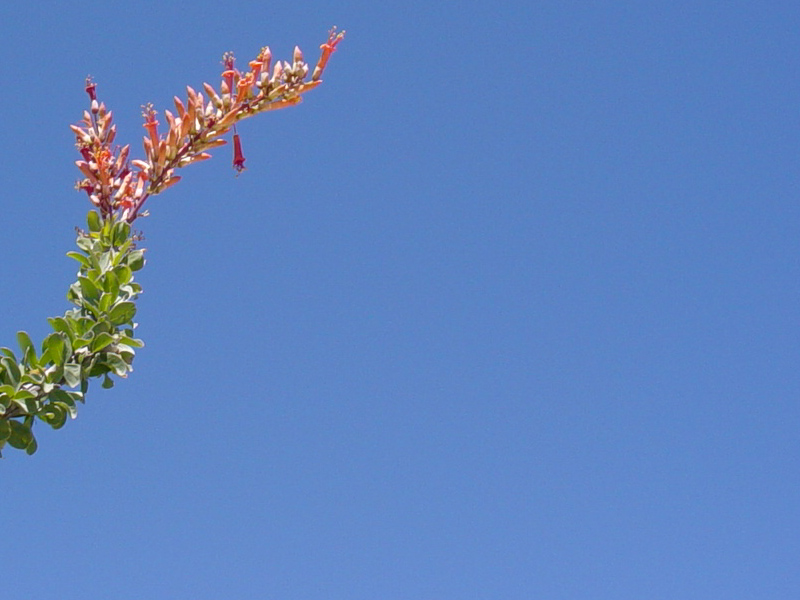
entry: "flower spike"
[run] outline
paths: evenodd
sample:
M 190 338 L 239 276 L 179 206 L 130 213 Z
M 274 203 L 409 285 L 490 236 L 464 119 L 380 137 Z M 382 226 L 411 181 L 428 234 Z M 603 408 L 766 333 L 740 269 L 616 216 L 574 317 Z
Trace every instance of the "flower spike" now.
M 166 132 L 159 135 L 157 114 L 151 103 L 143 107 L 144 127 L 148 133 L 143 137 L 144 158 L 128 161 L 129 147 L 112 148 L 117 126 L 112 124 L 112 115 L 97 98 L 96 85 L 89 76 L 86 80 L 85 89 L 90 101 L 90 110 L 86 111 L 82 122 L 71 127 L 76 136 L 76 145 L 83 159 L 76 163 L 85 179 L 76 182 L 76 188 L 86 191 L 92 204 L 100 208 L 101 215 L 105 220 L 116 215 L 130 223 L 138 217 L 147 199 L 180 181 L 174 170 L 210 158 L 209 150 L 225 144 L 223 137 L 233 127 L 233 166 L 237 174 L 245 169 L 241 140 L 235 126 L 238 121 L 256 114 L 295 105 L 302 101 L 302 95 L 321 83 L 320 78 L 331 56 L 345 35 L 334 27 L 330 31 L 310 81 L 306 79 L 309 70 L 299 46 L 294 48 L 291 61 L 273 61 L 269 46 L 264 46 L 254 60 L 248 63 L 249 71 L 239 72 L 235 67 L 235 58 L 232 52 L 224 53 L 221 83 L 218 90 L 208 83 L 202 85 L 207 97 L 188 86 L 186 103 L 176 96 L 174 102 L 177 115 L 165 110 Z

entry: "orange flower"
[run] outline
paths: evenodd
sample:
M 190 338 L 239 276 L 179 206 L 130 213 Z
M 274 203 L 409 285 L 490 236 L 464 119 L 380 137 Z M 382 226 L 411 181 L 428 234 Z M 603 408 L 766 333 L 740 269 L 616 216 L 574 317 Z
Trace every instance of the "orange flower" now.
M 318 80 L 321 76 L 325 68 L 330 57 L 335 50 L 337 45 L 343 38 L 346 31 L 342 31 L 337 34 L 335 25 L 329 32 L 329 36 L 328 41 L 320 46 L 322 53 L 312 76 L 312 81 Z
M 143 112 L 142 114 L 145 119 L 145 123 L 143 125 L 147 130 L 153 147 L 158 148 L 158 135 L 157 130 L 158 122 L 156 118 L 156 112 L 151 104 L 149 104 L 143 107 Z
M 226 52 L 223 56 L 223 64 L 226 70 L 222 73 L 223 81 L 228 90 L 222 89 L 223 94 L 226 93 L 235 94 L 235 79 L 238 75 L 238 73 L 235 69 L 235 58 L 233 52 Z
M 245 169 L 245 159 L 240 138 L 235 125 L 239 120 L 261 113 L 292 106 L 301 102 L 303 94 L 322 83 L 320 79 L 330 57 L 345 35 L 334 27 L 329 32 L 311 81 L 307 81 L 308 66 L 299 47 L 294 48 L 291 62 L 273 61 L 269 46 L 262 47 L 257 57 L 248 63 L 249 70 L 242 72 L 236 70 L 233 52 L 223 55 L 222 80 L 219 91 L 207 83 L 203 84 L 209 103 L 205 102 L 204 95 L 187 86 L 187 99 L 173 98 L 177 115 L 165 110 L 167 129 L 163 136 L 159 135 L 157 114 L 151 103 L 143 107 L 144 127 L 147 133 L 143 136 L 144 158 L 128 161 L 129 147 L 112 148 L 116 130 L 111 113 L 97 99 L 96 86 L 90 77 L 86 79 L 85 90 L 90 100 L 89 110 L 84 111 L 82 123 L 71 126 L 82 160 L 76 163 L 84 178 L 75 186 L 86 191 L 94 205 L 100 207 L 104 219 L 120 210 L 122 218 L 130 224 L 136 219 L 147 199 L 178 182 L 181 178 L 173 174 L 176 169 L 210 158 L 208 151 L 227 142 L 221 137 L 233 129 L 233 167 L 238 174 Z
M 255 82 L 255 78 L 252 72 L 250 72 L 243 75 L 237 82 L 237 92 L 235 102 L 238 102 L 249 97 L 252 87 Z

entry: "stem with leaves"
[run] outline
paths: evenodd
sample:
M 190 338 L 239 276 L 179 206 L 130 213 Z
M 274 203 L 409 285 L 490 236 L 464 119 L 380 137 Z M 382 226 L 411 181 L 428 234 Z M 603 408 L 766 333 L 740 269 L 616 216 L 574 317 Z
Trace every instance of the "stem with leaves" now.
M 145 266 L 144 251 L 136 248 L 129 223 L 109 219 L 103 222 L 95 210 L 88 215 L 88 232 L 79 232 L 77 240 L 78 250 L 67 254 L 80 264 L 76 282 L 70 286 L 67 297 L 75 307 L 60 317 L 50 318 L 49 322 L 54 331 L 45 338 L 38 353 L 28 334 L 21 330 L 17 335 L 20 351 L 19 357 L 9 348 L 0 348 L 0 449 L 7 444 L 32 454 L 38 448 L 33 432 L 34 419 L 38 419 L 57 429 L 65 424 L 67 416 L 76 417 L 78 402 L 83 402 L 91 378 L 102 377 L 105 389 L 113 386 L 112 374 L 125 378 L 131 370 L 136 348 L 143 347 L 143 342 L 134 337 L 136 305 L 135 300 L 142 290 L 132 274 Z
M 89 77 L 85 87 L 91 103 L 80 125 L 71 125 L 82 160 L 75 162 L 84 177 L 75 186 L 87 193 L 94 208 L 88 215 L 88 231 L 78 231 L 77 250 L 67 254 L 80 264 L 76 282 L 71 285 L 66 296 L 75 307 L 49 321 L 53 330 L 37 349 L 27 332 L 18 332 L 19 355 L 9 348 L 0 348 L 0 451 L 7 445 L 33 454 L 38 449 L 32 426 L 39 419 L 57 430 L 77 414 L 77 403 L 84 402 L 91 378 L 101 378 L 104 389 L 114 386 L 112 375 L 123 378 L 131 371 L 136 349 L 145 344 L 134 337 L 136 300 L 142 289 L 132 275 L 144 266 L 144 249 L 137 248 L 137 237 L 132 234 L 131 223 L 147 213 L 141 211 L 146 200 L 180 181 L 174 170 L 211 157 L 207 151 L 227 143 L 222 137 L 233 128 L 234 155 L 233 166 L 240 173 L 244 168 L 244 158 L 235 123 L 253 115 L 298 104 L 302 94 L 318 86 L 328 60 L 345 34 L 331 29 L 309 81 L 305 80 L 310 71 L 299 48 L 295 48 L 292 61 L 277 62 L 271 70 L 271 50 L 265 46 L 244 72 L 237 70 L 232 52 L 223 57 L 224 70 L 218 91 L 208 83 L 202 84 L 207 97 L 188 86 L 186 103 L 175 96 L 177 115 L 165 110 L 168 131 L 160 136 L 155 112 L 150 104 L 144 108 L 144 159 L 127 160 L 131 146 L 115 147 L 116 125 L 112 125 L 112 113 L 97 99 L 96 86 Z

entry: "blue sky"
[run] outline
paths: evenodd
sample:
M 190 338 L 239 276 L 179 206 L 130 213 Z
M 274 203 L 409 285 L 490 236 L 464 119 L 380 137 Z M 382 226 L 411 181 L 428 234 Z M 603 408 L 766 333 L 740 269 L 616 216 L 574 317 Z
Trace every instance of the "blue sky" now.
M 95 385 L 77 419 L 56 433 L 38 426 L 40 449 L 32 458 L 10 450 L 0 465 L 6 595 L 35 600 L 101 598 L 449 599 L 462 598 L 620 599 L 797 598 L 800 593 L 800 456 L 798 132 L 800 128 L 800 7 L 794 2 L 293 3 L 76 2 L 4 3 L 0 9 L 3 104 L 0 344 L 11 345 L 19 328 L 43 338 L 47 317 L 63 313 L 75 266 L 66 256 L 90 205 L 72 186 L 78 175 L 69 123 L 78 122 L 86 101 L 82 80 L 91 72 L 118 125 L 118 140 L 141 147 L 140 105 L 150 101 L 163 110 L 187 84 L 216 83 L 224 50 L 246 61 L 267 43 L 281 59 L 298 43 L 311 61 L 331 24 L 349 31 L 319 87 L 299 107 L 246 121 L 240 128 L 249 170 L 235 179 L 227 147 L 183 173 L 183 182 L 149 202 L 151 216 L 140 221 L 148 251 L 138 318 L 146 346 L 137 356 L 133 375 L 108 392 Z

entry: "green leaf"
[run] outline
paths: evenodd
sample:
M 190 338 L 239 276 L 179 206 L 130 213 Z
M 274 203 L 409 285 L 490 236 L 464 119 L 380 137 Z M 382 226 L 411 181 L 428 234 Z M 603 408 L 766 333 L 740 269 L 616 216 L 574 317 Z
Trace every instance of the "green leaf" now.
M 112 233 L 112 243 L 114 247 L 119 246 L 127 240 L 130 235 L 130 225 L 126 221 L 122 221 L 115 224 Z
M 28 365 L 36 369 L 39 365 L 38 357 L 33 343 L 29 335 L 24 331 L 19 331 L 17 334 L 17 339 L 23 355 L 23 361 Z
M 122 335 L 119 340 L 120 344 L 124 344 L 133 348 L 139 348 L 144 347 L 145 343 L 141 340 L 136 338 L 133 338 L 127 335 Z
M 112 260 L 109 252 L 104 252 L 97 258 L 98 269 L 100 273 L 104 273 L 108 270 L 111 265 Z
M 11 359 L 15 362 L 17 362 L 17 359 L 14 353 L 11 349 L 5 347 L 1 347 L 3 348 L 0 348 L 0 352 Z
M 91 254 L 93 251 L 95 243 L 92 239 L 84 235 L 79 235 L 76 241 L 78 248 L 82 250 L 88 254 Z
M 39 366 L 30 369 L 26 372 L 22 378 L 22 383 L 31 383 L 40 386 L 44 384 L 46 380 L 45 372 L 40 364 Z M 46 357 L 45 362 L 46 364 Z
M 74 404 L 70 405 L 59 402 L 57 405 L 66 412 L 68 416 L 72 419 L 76 418 L 77 414 L 77 409 Z
M 77 282 L 70 285 L 66 295 L 69 302 L 76 305 L 76 306 L 80 306 L 82 302 L 82 297 L 80 287 Z
M 87 317 L 91 323 L 102 317 L 96 305 L 96 300 L 90 300 L 83 298 L 79 304 L 81 310 L 84 314 L 88 313 Z
M 97 335 L 101 333 L 116 333 L 116 328 L 111 325 L 111 323 L 106 320 L 102 320 L 95 323 L 91 328 L 91 332 L 93 335 Z
M 121 355 L 126 359 L 126 362 L 131 363 L 135 354 L 135 349 L 128 345 L 123 343 L 117 342 L 115 351 Z
M 62 404 L 68 412 L 71 419 L 75 419 L 77 416 L 77 408 L 74 403 L 70 404 Z
M 91 378 L 98 377 L 107 373 L 111 370 L 105 362 L 106 353 L 101 352 L 93 355 L 88 361 L 83 364 L 83 372 L 85 375 L 82 381 L 87 381 Z
M 122 260 L 126 257 L 129 250 L 133 244 L 133 239 L 129 238 L 119 246 L 118 249 L 113 258 L 112 263 L 115 266 L 119 265 Z
M 128 365 L 119 354 L 109 352 L 106 356 L 106 363 L 116 375 L 123 377 L 127 375 L 128 369 Z
M 38 404 L 35 400 L 29 399 L 19 399 L 19 400 L 15 398 L 13 401 L 16 405 L 24 410 L 26 414 L 38 414 L 40 406 Z
M 100 295 L 100 291 L 96 285 L 88 278 L 83 276 L 79 276 L 78 280 L 83 297 L 93 300 L 97 300 Z
M 67 410 L 63 407 L 56 403 L 52 403 L 45 408 L 39 416 L 42 420 L 49 424 L 54 429 L 59 429 L 65 424 L 67 416 Z
M 102 282 L 102 287 L 104 291 L 114 296 L 114 299 L 118 295 L 120 284 L 116 274 L 114 270 L 105 273 Z
M 48 394 L 48 398 L 53 401 L 61 402 L 74 407 L 75 401 L 72 395 L 73 393 L 68 392 L 60 388 L 58 388 L 53 390 Z
M 62 337 L 65 334 L 51 333 L 43 340 L 43 358 L 46 354 L 45 360 L 48 360 L 54 364 L 59 365 L 63 362 L 63 352 L 64 342 Z
M 114 381 L 107 375 L 109 374 L 105 374 L 102 386 L 105 389 L 109 389 L 113 387 L 114 385 Z
M 18 390 L 13 399 L 16 404 L 25 410 L 28 414 L 34 414 L 38 412 L 41 404 L 36 399 L 36 395 L 27 390 Z
M 104 292 L 102 295 L 98 304 L 98 309 L 103 313 L 107 312 L 113 303 L 117 298 L 117 294 L 115 293 Z
M 111 235 L 113 222 L 109 220 L 104 221 L 102 230 L 100 233 L 101 239 L 104 241 L 108 241 Z
M 90 344 L 94 337 L 94 335 L 91 331 L 82 337 L 77 339 L 73 343 L 73 352 L 90 345 Z
M 139 270 L 143 267 L 145 263 L 144 256 L 144 250 L 133 250 L 128 256 L 127 262 L 127 266 L 134 272 Z
M 126 265 L 122 265 L 115 268 L 113 272 L 115 273 L 119 285 L 124 285 L 130 282 L 132 278 L 132 272 L 130 268 Z
M 68 387 L 77 387 L 81 382 L 81 368 L 79 364 L 73 363 L 64 364 L 64 379 Z
M 62 317 L 55 317 L 47 319 L 54 331 L 62 332 L 68 335 L 71 335 L 71 330 L 66 320 Z
M 23 355 L 27 352 L 29 348 L 33 348 L 33 344 L 29 335 L 24 331 L 18 331 L 17 334 L 17 339 Z
M 57 365 L 48 371 L 47 375 L 47 379 L 51 386 L 55 386 L 57 387 L 63 384 L 63 365 Z
M 0 442 L 5 442 L 11 436 L 12 430 L 9 420 L 4 419 L 0 421 Z
M 12 447 L 19 449 L 27 449 L 33 440 L 33 435 L 29 426 L 13 419 L 7 420 L 11 428 L 11 432 L 7 440 Z
M 0 364 L 4 369 L 7 383 L 15 388 L 20 384 L 21 373 L 18 364 L 7 357 L 2 357 L 0 360 Z
M 95 211 L 93 210 L 88 213 L 87 219 L 88 227 L 90 232 L 99 232 L 101 229 L 101 220 L 100 215 Z
M 87 268 L 87 269 L 91 267 L 91 263 L 88 257 L 78 252 L 74 251 L 67 252 L 67 256 L 75 260 L 80 263 L 83 267 Z
M 133 301 L 123 301 L 114 306 L 109 313 L 109 319 L 113 325 L 118 326 L 131 322 L 135 315 L 137 309 Z
M 66 334 L 59 331 L 48 335 L 45 339 L 44 345 L 46 345 L 48 355 L 53 364 L 60 366 L 65 362 L 72 352 L 72 345 L 69 338 Z
M 103 332 L 95 336 L 90 345 L 90 351 L 95 352 L 100 351 L 114 341 L 113 337 L 109 333 Z
M 73 337 L 78 337 L 83 335 L 92 327 L 95 322 L 92 318 L 78 315 L 81 314 L 77 311 L 72 311 L 71 314 L 66 315 Z

